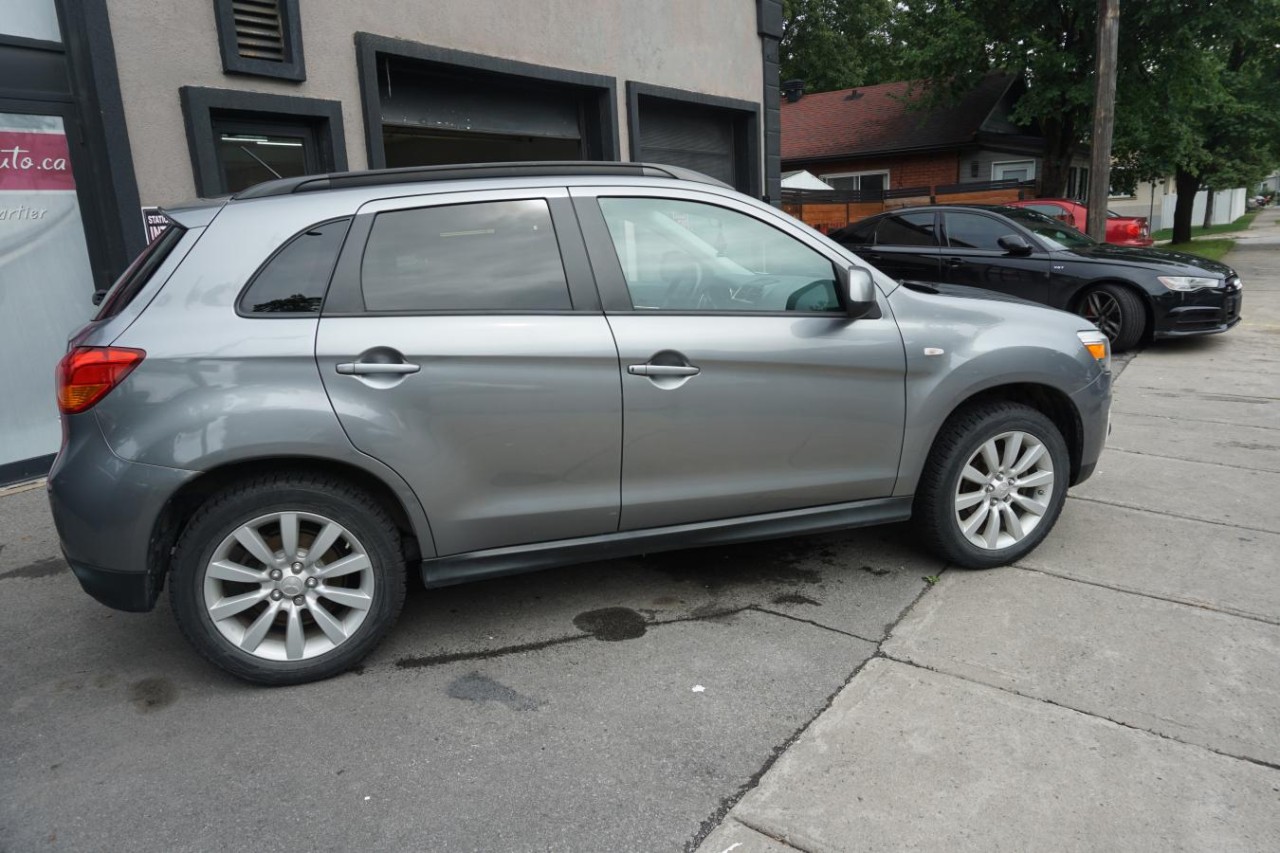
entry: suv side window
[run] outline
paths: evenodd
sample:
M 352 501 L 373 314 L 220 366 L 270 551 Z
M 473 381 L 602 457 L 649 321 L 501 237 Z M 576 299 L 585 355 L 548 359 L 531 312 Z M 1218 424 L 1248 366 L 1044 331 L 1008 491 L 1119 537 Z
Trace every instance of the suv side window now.
M 946 213 L 946 229 L 949 245 L 958 248 L 968 248 L 998 251 L 1003 251 L 997 242 L 1000 237 L 1015 233 L 1015 229 L 995 219 L 978 214 L 966 213 Z
M 361 286 L 368 311 L 556 311 L 572 309 L 563 262 L 547 202 L 540 198 L 427 207 L 378 213 L 373 223 L 361 264 Z
M 876 245 L 935 247 L 939 246 L 935 223 L 935 215 L 931 212 L 889 215 L 879 222 L 876 232 Z
M 239 300 L 239 311 L 244 314 L 318 314 L 351 219 L 345 218 L 313 226 L 292 238 L 261 268 Z
M 834 312 L 840 310 L 834 267 L 826 257 L 783 232 L 751 216 L 715 205 L 674 199 L 600 197 L 599 204 L 610 232 L 634 308 L 644 310 L 669 310 Z

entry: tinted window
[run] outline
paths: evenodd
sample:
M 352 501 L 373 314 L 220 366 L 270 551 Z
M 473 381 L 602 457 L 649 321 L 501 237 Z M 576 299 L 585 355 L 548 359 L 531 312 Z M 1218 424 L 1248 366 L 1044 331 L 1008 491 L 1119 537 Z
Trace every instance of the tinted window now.
M 876 231 L 876 245 L 921 246 L 933 247 L 938 245 L 935 224 L 935 217 L 932 212 L 895 215 L 889 216 L 881 220 Z
M 1031 231 L 1039 237 L 1050 243 L 1050 248 L 1076 248 L 1095 245 L 1095 241 L 1069 225 L 1034 211 L 1016 208 L 1011 208 L 1004 211 L 1006 216 Z
M 314 226 L 293 238 L 262 268 L 240 300 L 240 310 L 245 313 L 315 313 L 319 311 L 350 220 L 343 219 Z
M 946 213 L 946 227 L 949 244 L 953 247 L 1003 251 L 997 243 L 1000 237 L 1016 233 L 1016 228 L 992 218 L 976 214 L 962 213 Z
M 362 261 L 362 288 L 367 309 L 372 311 L 567 310 L 571 308 L 565 274 L 547 203 L 542 200 L 516 200 L 423 208 L 380 213 L 374 221 Z
M 110 289 L 94 320 L 101 320 L 117 315 L 130 303 L 176 246 L 186 231 L 175 223 L 167 228 L 145 248 Z
M 1067 211 L 1060 206 L 1047 204 L 1033 204 L 1024 206 L 1025 209 L 1032 210 L 1053 217 L 1060 217 L 1066 215 Z
M 878 220 L 865 220 L 832 232 L 829 236 L 838 242 L 851 245 L 868 245 L 873 243 Z
M 738 311 L 840 311 L 832 263 L 813 249 L 754 217 L 710 204 L 655 198 L 603 198 L 599 199 L 633 303 L 636 309 Z

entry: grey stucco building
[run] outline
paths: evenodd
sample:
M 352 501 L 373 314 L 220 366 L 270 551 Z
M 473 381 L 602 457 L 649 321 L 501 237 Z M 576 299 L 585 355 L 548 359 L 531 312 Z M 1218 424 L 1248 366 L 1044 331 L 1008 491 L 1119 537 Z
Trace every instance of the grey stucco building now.
M 459 162 L 568 159 L 645 160 L 685 166 L 712 174 L 757 197 L 779 198 L 778 40 L 781 35 L 781 0 L 529 0 L 359 0 L 0 0 L 0 287 L 0 359 L 30 365 L 21 376 L 9 373 L 0 392 L 0 484 L 40 474 L 57 450 L 58 432 L 50 378 L 69 331 L 90 315 L 92 291 L 105 288 L 146 243 L 143 208 L 232 192 L 271 177 L 324 171 Z

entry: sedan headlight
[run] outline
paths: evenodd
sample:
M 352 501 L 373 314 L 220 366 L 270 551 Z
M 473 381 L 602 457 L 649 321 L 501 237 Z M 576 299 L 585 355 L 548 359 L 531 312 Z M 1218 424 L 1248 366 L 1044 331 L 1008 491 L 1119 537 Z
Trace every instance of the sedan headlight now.
M 1216 278 L 1187 276 L 1157 276 L 1158 280 L 1170 290 L 1179 291 L 1191 291 L 1204 288 L 1220 288 L 1224 286 L 1224 280 Z
M 1085 348 L 1104 370 L 1110 370 L 1110 346 L 1108 337 L 1097 328 L 1077 332 L 1077 336 Z

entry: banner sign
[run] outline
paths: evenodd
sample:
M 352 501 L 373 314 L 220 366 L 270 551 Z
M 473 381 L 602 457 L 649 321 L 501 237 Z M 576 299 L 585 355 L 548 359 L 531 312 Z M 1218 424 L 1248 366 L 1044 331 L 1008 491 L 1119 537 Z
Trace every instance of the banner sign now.
M 0 190 L 43 191 L 74 190 L 75 184 L 71 168 L 67 140 L 64 134 L 0 130 Z
M 146 237 L 148 244 L 153 241 L 171 224 L 171 220 L 157 207 L 143 206 L 142 212 Z

